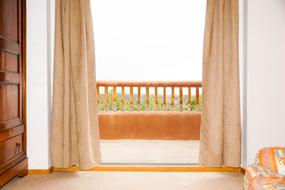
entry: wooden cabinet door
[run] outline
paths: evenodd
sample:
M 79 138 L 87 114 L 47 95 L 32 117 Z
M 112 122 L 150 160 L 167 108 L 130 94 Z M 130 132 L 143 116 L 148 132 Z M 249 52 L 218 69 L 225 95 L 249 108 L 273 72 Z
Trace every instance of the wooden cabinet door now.
M 21 52 L 22 54 L 22 48 L 21 11 L 21 0 L 0 0 L 0 131 L 12 128 L 19 125 L 23 124 L 23 100 L 22 96 L 23 92 L 23 66 Z
M 25 71 L 25 37 L 24 39 L 25 32 L 24 28 L 25 22 L 25 0 L 0 0 L 0 175 L 10 170 L 16 171 L 14 167 L 26 158 L 25 133 L 25 113 L 24 109 Z M 2 176 L 0 176 L 0 186 L 2 182 Z M 9 176 L 12 176 L 10 171 Z

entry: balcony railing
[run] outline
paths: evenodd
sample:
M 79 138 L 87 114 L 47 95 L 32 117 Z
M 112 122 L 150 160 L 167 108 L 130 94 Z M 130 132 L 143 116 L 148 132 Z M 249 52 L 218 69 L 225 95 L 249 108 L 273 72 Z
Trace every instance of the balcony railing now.
M 138 112 L 143 111 L 147 112 L 151 111 L 160 112 L 165 112 L 169 111 L 174 112 L 182 112 L 201 111 L 201 99 L 202 85 L 200 81 L 181 81 L 177 82 L 173 81 L 152 81 L 148 82 L 144 81 L 140 82 L 130 81 L 97 81 L 97 93 L 99 108 L 99 112 L 107 112 L 111 110 L 115 112 L 117 111 L 126 112 L 131 112 L 135 111 Z
M 182 82 L 166 81 L 136 82 L 132 81 L 97 81 L 97 87 L 98 109 L 99 113 L 98 115 L 101 139 L 141 139 L 164 140 L 199 140 L 200 134 L 202 90 L 202 86 L 201 82 L 187 81 Z

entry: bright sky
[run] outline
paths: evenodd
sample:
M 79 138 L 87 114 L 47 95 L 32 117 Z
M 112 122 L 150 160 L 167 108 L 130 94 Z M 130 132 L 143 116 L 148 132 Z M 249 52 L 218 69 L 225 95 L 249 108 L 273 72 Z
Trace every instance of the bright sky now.
M 204 28 L 206 5 L 206 0 L 106 0 L 91 0 L 92 4 L 95 35 L 96 61 L 96 66 L 97 80 L 202 80 L 202 55 Z

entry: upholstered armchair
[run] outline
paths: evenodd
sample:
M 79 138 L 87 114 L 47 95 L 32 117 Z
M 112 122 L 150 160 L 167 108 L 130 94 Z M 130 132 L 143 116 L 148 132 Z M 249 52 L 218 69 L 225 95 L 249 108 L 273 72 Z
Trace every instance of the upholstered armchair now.
M 255 163 L 250 166 L 246 169 L 245 178 L 245 190 L 285 190 L 285 148 L 277 147 L 273 147 L 269 148 L 264 148 L 259 151 L 256 157 Z

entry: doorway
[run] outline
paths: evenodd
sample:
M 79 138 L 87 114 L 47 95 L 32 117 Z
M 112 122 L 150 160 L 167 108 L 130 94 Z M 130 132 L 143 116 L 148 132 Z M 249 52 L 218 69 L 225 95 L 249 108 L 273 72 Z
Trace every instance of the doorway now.
M 200 118 L 201 114 L 202 90 L 201 82 L 202 76 L 202 57 L 205 11 L 206 11 L 206 1 L 185 0 L 175 1 L 148 0 L 143 2 L 128 0 L 117 1 L 113 0 L 92 0 L 95 39 L 96 55 L 97 89 L 102 158 L 103 164 L 198 164 Z

